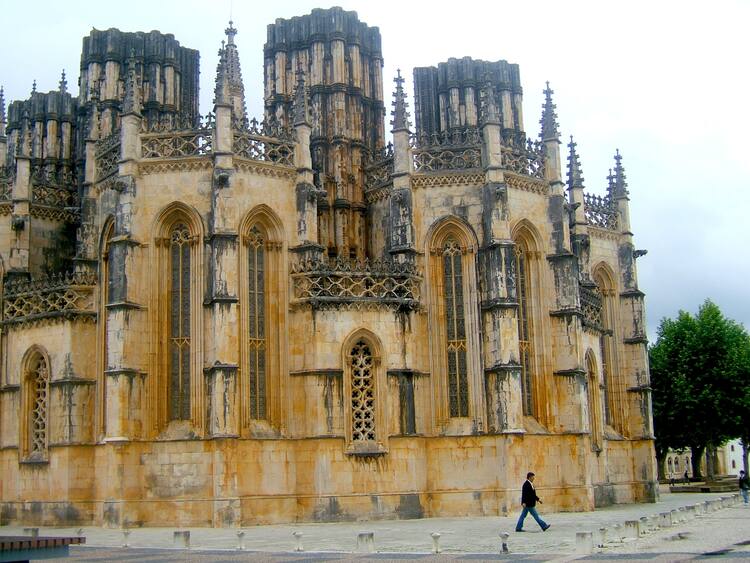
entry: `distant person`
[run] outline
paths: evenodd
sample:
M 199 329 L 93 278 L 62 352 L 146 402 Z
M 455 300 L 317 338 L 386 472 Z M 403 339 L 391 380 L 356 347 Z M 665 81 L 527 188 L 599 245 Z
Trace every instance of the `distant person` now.
M 687 484 L 689 483 L 689 476 L 688 471 L 686 468 L 684 475 L 684 483 Z
M 749 504 L 750 488 L 750 478 L 746 475 L 744 470 L 741 470 L 739 474 L 739 488 L 745 505 Z
M 527 514 L 531 514 L 544 532 L 551 526 L 543 521 L 536 511 L 536 503 L 542 504 L 542 502 L 536 494 L 533 484 L 535 477 L 534 472 L 529 472 L 522 488 L 522 496 L 521 503 L 523 508 L 516 526 L 516 532 L 523 532 L 523 524 Z

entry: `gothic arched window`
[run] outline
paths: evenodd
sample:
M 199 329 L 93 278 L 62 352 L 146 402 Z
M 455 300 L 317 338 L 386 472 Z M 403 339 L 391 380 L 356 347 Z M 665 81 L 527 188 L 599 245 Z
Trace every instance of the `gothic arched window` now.
M 168 301 L 169 335 L 168 369 L 169 377 L 169 420 L 190 420 L 190 395 L 191 383 L 190 379 L 191 347 L 191 242 L 192 238 L 188 226 L 183 223 L 177 223 L 170 229 L 169 244 L 169 297 Z
M 351 383 L 351 442 L 375 442 L 377 437 L 376 430 L 376 412 L 375 379 L 373 356 L 370 346 L 364 339 L 358 339 L 351 349 L 348 354 Z
M 592 449 L 595 451 L 600 451 L 602 447 L 602 420 L 599 377 L 597 371 L 596 364 L 593 352 L 589 350 L 586 355 L 587 376 L 587 390 L 590 432 Z
M 615 314 L 614 289 L 610 277 L 602 267 L 596 273 L 594 277 L 597 288 L 602 298 L 601 326 L 602 330 L 599 338 L 602 381 L 602 399 L 605 423 L 616 427 L 620 426 L 617 415 L 615 416 L 618 391 L 613 384 L 615 368 L 613 360 L 613 335 L 614 325 L 613 318 Z
M 267 419 L 266 403 L 267 373 L 266 311 L 265 262 L 265 241 L 259 230 L 255 226 L 246 237 L 247 253 L 247 297 L 248 301 L 247 312 L 247 334 L 249 401 L 251 419 Z
M 34 352 L 26 363 L 25 374 L 25 419 L 26 435 L 24 439 L 24 453 L 27 458 L 35 460 L 45 460 L 47 456 L 48 444 L 49 398 L 49 388 L 50 374 L 49 365 L 44 355 L 39 352 Z
M 528 258 L 528 249 L 522 244 L 517 244 L 515 252 L 515 259 L 517 278 L 518 318 L 519 357 L 521 369 L 521 386 L 523 414 L 533 416 L 534 412 L 533 373 L 533 346 L 531 312 L 530 295 L 530 286 Z
M 449 409 L 450 417 L 469 417 L 466 327 L 464 309 L 464 285 L 462 271 L 462 251 L 457 241 L 450 237 L 444 245 L 443 250 L 444 305 L 445 309 L 447 362 Z

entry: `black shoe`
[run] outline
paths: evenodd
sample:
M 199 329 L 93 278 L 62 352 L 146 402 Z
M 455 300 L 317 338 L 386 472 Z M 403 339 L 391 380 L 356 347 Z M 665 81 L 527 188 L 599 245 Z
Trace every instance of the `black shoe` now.
M 545 531 L 549 529 L 551 525 L 547 524 L 546 526 L 542 528 L 542 531 Z
M 517 529 L 514 531 L 519 532 L 525 532 L 525 530 L 521 529 Z

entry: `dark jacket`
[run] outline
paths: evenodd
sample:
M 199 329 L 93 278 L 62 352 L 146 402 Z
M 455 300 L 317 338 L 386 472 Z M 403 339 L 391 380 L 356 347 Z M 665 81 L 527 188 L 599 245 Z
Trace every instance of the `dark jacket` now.
M 746 475 L 740 478 L 739 479 L 739 488 L 742 490 L 749 490 L 750 488 L 750 477 L 749 479 Z
M 536 503 L 541 499 L 536 495 L 534 487 L 530 481 L 526 480 L 523 485 L 522 490 L 522 498 L 521 500 L 522 504 L 529 508 L 535 507 Z

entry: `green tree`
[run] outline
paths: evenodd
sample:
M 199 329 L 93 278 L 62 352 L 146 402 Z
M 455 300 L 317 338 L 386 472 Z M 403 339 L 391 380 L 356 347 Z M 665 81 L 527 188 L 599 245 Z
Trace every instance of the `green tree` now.
M 663 319 L 659 326 L 657 341 L 649 350 L 653 398 L 654 426 L 660 474 L 663 478 L 663 460 L 668 449 L 691 448 L 693 476 L 701 479 L 700 462 L 707 448 L 714 448 L 735 437 L 749 437 L 745 422 L 750 412 L 750 339 L 742 325 L 726 318 L 715 304 L 708 299 L 694 316 L 681 310 L 676 320 Z

